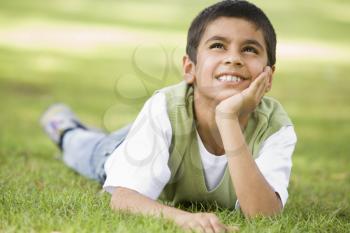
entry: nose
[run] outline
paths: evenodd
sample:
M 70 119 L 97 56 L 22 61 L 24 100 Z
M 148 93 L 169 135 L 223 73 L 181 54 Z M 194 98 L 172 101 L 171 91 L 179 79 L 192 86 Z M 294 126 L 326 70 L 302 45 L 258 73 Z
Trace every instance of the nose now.
M 229 54 L 229 55 L 225 57 L 223 61 L 225 65 L 242 66 L 244 65 L 244 63 L 240 56 L 237 54 Z

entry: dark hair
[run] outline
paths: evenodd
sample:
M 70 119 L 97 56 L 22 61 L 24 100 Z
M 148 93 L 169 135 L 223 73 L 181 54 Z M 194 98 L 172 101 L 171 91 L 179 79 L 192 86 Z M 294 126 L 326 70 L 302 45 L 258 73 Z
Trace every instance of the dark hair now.
M 259 8 L 253 4 L 243 0 L 224 0 L 206 8 L 197 15 L 192 22 L 190 27 L 188 31 L 187 41 L 186 52 L 192 61 L 196 64 L 196 60 L 198 46 L 208 24 L 213 21 L 220 17 L 232 17 L 241 18 L 246 20 L 256 25 L 257 28 L 262 30 L 266 45 L 267 51 L 268 61 L 268 65 L 271 66 L 275 64 L 276 60 L 276 35 L 273 27 L 271 23 L 263 11 Z

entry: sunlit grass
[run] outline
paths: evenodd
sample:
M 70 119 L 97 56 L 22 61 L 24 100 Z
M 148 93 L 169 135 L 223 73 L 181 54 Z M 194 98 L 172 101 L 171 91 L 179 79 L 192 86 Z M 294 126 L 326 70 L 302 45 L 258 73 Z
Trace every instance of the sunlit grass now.
M 100 192 L 100 185 L 77 175 L 57 159 L 58 151 L 45 136 L 38 125 L 40 114 L 50 104 L 58 101 L 68 103 L 85 123 L 111 131 L 133 120 L 144 102 L 156 89 L 181 80 L 181 58 L 184 52 L 186 29 L 194 15 L 211 1 L 122 1 L 108 1 L 98 2 L 90 0 L 58 1 L 24 1 L 15 0 L 0 2 L 0 143 L 0 232 L 173 232 L 178 230 L 174 225 L 162 220 L 111 212 L 108 205 L 110 195 Z M 294 122 L 298 137 L 298 144 L 294 155 L 289 200 L 283 214 L 277 218 L 248 221 L 238 214 L 220 210 L 216 212 L 225 223 L 241 225 L 241 232 L 346 232 L 350 227 L 350 194 L 349 150 L 350 114 L 349 47 L 349 17 L 350 7 L 348 1 L 270 1 L 256 0 L 257 4 L 267 11 L 275 26 L 281 43 L 279 50 L 273 87 L 270 95 L 280 100 Z

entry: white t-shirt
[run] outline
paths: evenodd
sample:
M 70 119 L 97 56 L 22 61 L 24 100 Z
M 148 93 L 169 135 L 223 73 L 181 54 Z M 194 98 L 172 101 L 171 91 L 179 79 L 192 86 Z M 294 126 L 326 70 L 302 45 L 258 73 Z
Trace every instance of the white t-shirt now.
M 170 121 L 167 112 L 166 98 L 164 93 L 159 92 L 151 97 L 145 104 L 133 124 L 126 138 L 120 146 L 110 155 L 105 164 L 105 169 L 107 177 L 103 187 L 106 191 L 112 193 L 116 187 L 125 187 L 136 191 L 154 200 L 158 198 L 163 189 L 170 179 L 170 170 L 168 166 L 169 154 L 169 147 L 171 143 L 172 135 L 172 130 Z M 285 126 L 265 140 L 259 152 L 259 156 L 255 161 L 260 171 L 271 186 L 279 195 L 284 206 L 288 198 L 288 193 L 287 189 L 292 165 L 292 155 L 297 140 L 293 126 Z M 208 190 L 214 189 L 219 183 L 224 173 L 227 163 L 227 155 L 217 156 L 208 152 L 197 132 L 197 136 L 199 147 L 199 151 L 203 166 L 206 183 Z

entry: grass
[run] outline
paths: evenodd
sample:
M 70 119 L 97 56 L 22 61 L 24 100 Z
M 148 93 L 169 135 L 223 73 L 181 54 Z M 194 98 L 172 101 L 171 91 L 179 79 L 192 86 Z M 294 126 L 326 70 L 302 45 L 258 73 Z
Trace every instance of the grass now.
M 78 175 L 66 167 L 56 158 L 58 151 L 45 136 L 38 125 L 40 114 L 52 102 L 60 101 L 68 103 L 86 123 L 111 131 L 133 120 L 143 103 L 154 90 L 180 80 L 179 67 L 184 45 L 186 29 L 190 21 L 197 12 L 212 1 L 177 1 L 172 3 L 158 0 L 148 1 L 51 1 L 26 1 L 13 0 L 0 2 L 0 224 L 0 232 L 182 232 L 174 224 L 154 218 L 112 212 L 109 208 L 109 194 L 102 193 L 99 185 Z M 350 227 L 350 189 L 349 156 L 350 109 L 349 104 L 350 82 L 347 77 L 350 71 L 347 41 L 350 33 L 349 3 L 345 1 L 267 1 L 257 0 L 257 4 L 267 11 L 275 26 L 281 42 L 289 41 L 301 43 L 305 41 L 326 45 L 332 51 L 336 51 L 342 56 L 333 56 L 332 52 L 324 55 L 321 60 L 308 58 L 309 54 L 298 57 L 281 56 L 278 60 L 276 76 L 271 94 L 282 102 L 293 120 L 298 136 L 298 143 L 293 159 L 293 169 L 289 191 L 290 197 L 282 215 L 274 218 L 262 218 L 250 221 L 237 213 L 220 210 L 215 211 L 226 224 L 238 224 L 243 232 L 347 232 Z M 106 42 L 85 38 L 69 47 L 70 41 L 53 41 L 40 35 L 35 36 L 35 29 L 63 30 L 73 26 L 74 31 L 91 26 L 103 34 L 115 30 L 122 34 L 120 43 Z M 24 30 L 27 40 L 17 35 Z M 137 33 L 125 39 L 127 32 Z

